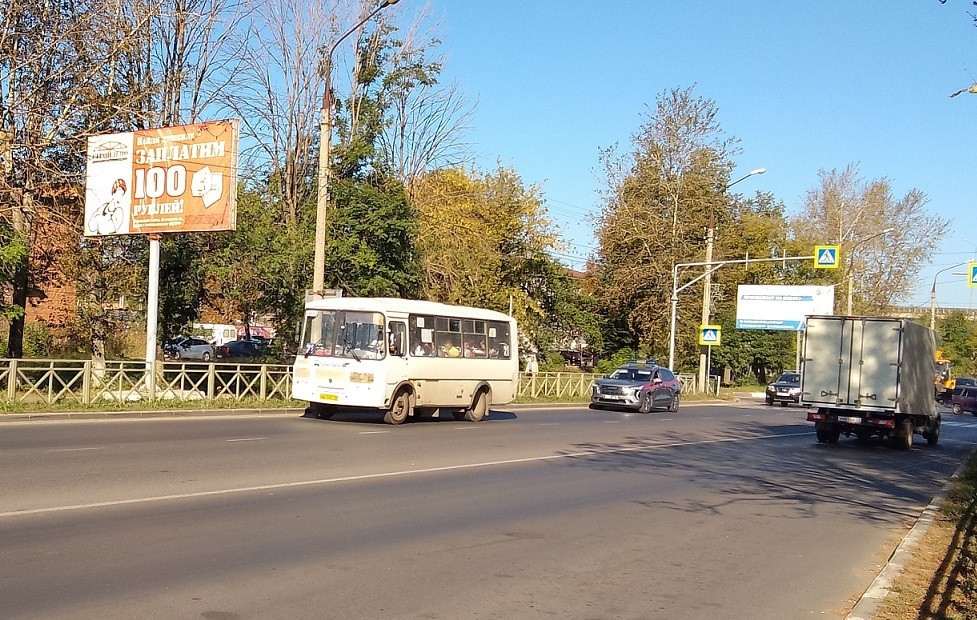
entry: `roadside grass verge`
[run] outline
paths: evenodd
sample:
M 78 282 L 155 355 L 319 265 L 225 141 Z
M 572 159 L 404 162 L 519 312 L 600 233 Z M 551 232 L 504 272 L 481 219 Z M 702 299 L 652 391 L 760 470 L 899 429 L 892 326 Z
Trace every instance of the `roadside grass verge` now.
M 61 402 L 52 404 L 13 402 L 0 400 L 0 414 L 86 412 L 106 412 L 165 411 L 170 410 L 191 411 L 225 409 L 278 409 L 305 408 L 308 404 L 304 401 L 287 399 L 261 400 L 256 398 L 244 399 L 218 398 L 211 400 L 190 400 L 176 401 L 163 399 L 128 402 L 108 401 L 85 405 L 74 402 Z
M 947 495 L 932 525 L 921 539 L 910 560 L 873 616 L 873 620 L 960 620 L 977 618 L 977 451 L 970 456 L 959 478 L 952 481 Z

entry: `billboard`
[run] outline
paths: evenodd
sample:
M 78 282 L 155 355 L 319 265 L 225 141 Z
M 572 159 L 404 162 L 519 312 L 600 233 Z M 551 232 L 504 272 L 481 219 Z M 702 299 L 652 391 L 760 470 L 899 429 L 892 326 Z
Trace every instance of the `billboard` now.
M 737 292 L 736 329 L 799 331 L 803 328 L 806 315 L 833 315 L 834 295 L 834 286 L 739 285 Z
M 238 120 L 227 120 L 88 137 L 87 171 L 84 236 L 92 236 L 234 230 L 236 223 L 236 204 L 238 152 Z

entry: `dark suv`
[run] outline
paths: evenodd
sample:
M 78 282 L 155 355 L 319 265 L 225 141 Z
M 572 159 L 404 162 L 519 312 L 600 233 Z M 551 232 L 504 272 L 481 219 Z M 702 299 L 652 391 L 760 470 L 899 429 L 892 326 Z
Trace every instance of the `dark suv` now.
M 765 394 L 765 404 L 772 405 L 776 402 L 780 402 L 783 406 L 787 406 L 791 403 L 799 403 L 801 391 L 801 373 L 794 371 L 788 371 L 783 373 L 775 382 L 767 386 Z
M 664 408 L 670 411 L 677 411 L 680 399 L 681 384 L 672 371 L 649 360 L 645 362 L 630 362 L 620 367 L 606 377 L 595 381 L 592 387 L 590 409 L 623 408 L 649 413 L 653 408 Z

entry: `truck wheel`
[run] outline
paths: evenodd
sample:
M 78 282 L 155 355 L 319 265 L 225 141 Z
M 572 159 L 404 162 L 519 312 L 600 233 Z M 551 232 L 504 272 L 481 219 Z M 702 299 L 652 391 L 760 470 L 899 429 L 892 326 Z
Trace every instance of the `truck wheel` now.
M 390 410 L 385 413 L 384 418 L 384 422 L 389 424 L 396 425 L 401 424 L 407 420 L 411 411 L 410 399 L 410 395 L 406 389 L 401 389 L 396 395 L 393 400 Z
M 836 444 L 839 440 L 841 433 L 840 427 L 836 427 L 828 430 L 828 443 L 832 444 Z
M 816 428 L 816 435 L 818 443 L 826 443 L 828 440 L 828 432 L 826 429 L 818 427 L 820 428 Z
M 930 446 L 936 446 L 938 443 L 940 435 L 940 430 L 941 424 L 940 420 L 936 420 L 936 421 L 927 433 L 923 434 Z
M 911 450 L 913 439 L 913 426 L 911 418 L 905 418 L 898 423 L 898 433 L 894 438 L 899 449 L 906 450 Z

